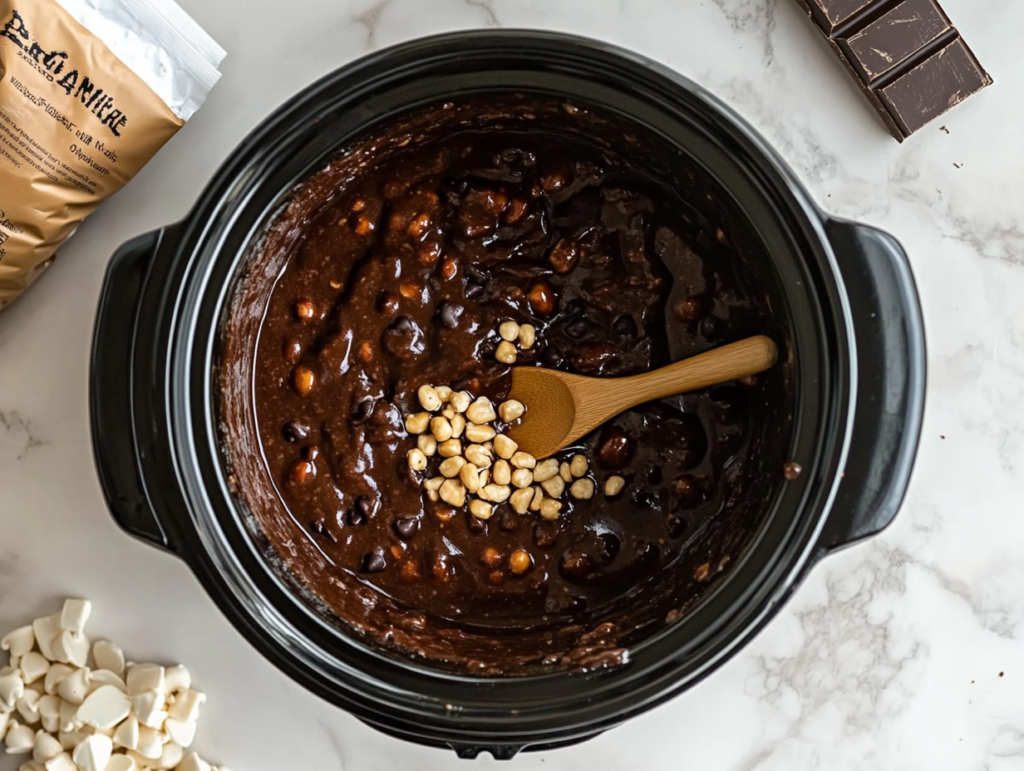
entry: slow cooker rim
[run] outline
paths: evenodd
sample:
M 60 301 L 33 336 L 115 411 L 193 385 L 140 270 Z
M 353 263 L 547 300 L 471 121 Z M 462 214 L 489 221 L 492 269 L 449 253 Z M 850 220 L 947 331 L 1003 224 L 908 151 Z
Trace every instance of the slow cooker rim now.
M 800 200 L 803 209 L 805 224 L 811 225 L 816 231 L 817 243 L 821 245 L 823 251 L 829 251 L 828 246 L 828 242 L 821 227 L 820 213 L 810 200 L 801 186 L 790 178 L 787 188 L 787 192 Z M 210 189 L 208 188 L 207 194 L 199 202 L 188 220 L 192 224 L 192 228 L 202 230 L 213 220 L 203 217 L 204 208 L 210 201 L 209 195 Z M 190 254 L 195 255 L 197 247 L 206 239 L 207 233 L 200 233 L 197 237 L 193 231 L 194 241 L 193 248 L 186 248 L 188 243 L 192 238 L 186 237 L 182 242 L 182 248 L 178 254 Z M 749 130 L 745 130 L 745 125 L 741 122 L 737 122 L 731 112 L 732 111 L 722 110 L 720 105 L 716 105 L 719 116 L 730 121 L 745 133 L 750 134 Z M 763 146 L 763 142 L 755 141 L 756 145 L 760 145 L 759 149 L 763 152 L 767 161 L 775 161 L 776 166 L 780 166 L 778 159 L 770 149 Z M 806 569 L 806 557 L 802 557 L 800 563 L 793 563 L 791 572 L 795 575 Z M 309 99 L 321 88 L 324 81 L 311 87 L 304 95 Z M 633 54 L 627 52 L 630 58 L 645 68 L 649 68 L 649 64 L 645 62 L 640 58 Z M 843 300 L 845 299 L 841 292 L 841 284 L 838 280 L 838 274 L 833 272 L 832 277 Z M 610 50 L 617 53 L 621 53 L 616 49 L 600 42 L 599 46 L 601 50 L 606 52 Z M 459 36 L 442 36 L 432 40 L 437 41 Z M 564 36 L 550 35 L 550 39 L 564 40 Z M 382 57 L 386 54 L 393 54 L 395 49 L 377 55 L 378 59 Z M 813 544 L 814 534 L 812 534 L 805 540 L 809 544 Z M 847 324 L 847 331 L 852 333 L 852 329 L 849 326 L 849 320 L 848 316 L 845 320 Z M 178 329 L 174 330 L 174 334 L 181 335 L 183 327 L 179 327 Z M 214 201 L 215 207 L 218 207 L 224 202 L 221 200 Z M 824 518 L 819 516 L 818 525 L 819 529 Z M 422 45 L 425 41 L 416 41 L 416 45 Z M 196 557 L 196 554 L 189 557 L 190 561 Z M 831 256 L 834 261 L 833 255 L 826 254 L 827 257 Z M 706 93 L 700 95 L 707 97 Z M 760 139 L 754 135 L 755 140 Z M 698 94 L 701 90 L 697 88 Z M 782 170 L 786 171 L 783 165 Z M 679 77 L 674 75 L 674 79 Z M 795 195 L 799 191 L 799 196 Z M 693 88 L 692 83 L 689 87 Z M 196 564 L 194 567 L 200 567 Z M 852 339 L 848 342 L 852 343 Z M 788 174 L 786 176 L 792 176 Z M 640 708 L 646 708 L 646 706 Z

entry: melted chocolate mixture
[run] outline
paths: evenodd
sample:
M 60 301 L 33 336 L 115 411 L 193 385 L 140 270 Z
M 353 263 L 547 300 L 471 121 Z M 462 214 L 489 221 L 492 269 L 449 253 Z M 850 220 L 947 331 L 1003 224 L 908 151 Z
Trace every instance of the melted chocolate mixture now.
M 509 391 L 509 367 L 494 359 L 500 322 L 510 319 L 537 327 L 537 343 L 515 363 L 607 377 L 640 373 L 765 329 L 743 283 L 740 264 L 722 232 L 668 188 L 606 147 L 535 126 L 527 130 L 458 130 L 435 141 L 415 143 L 340 179 L 328 169 L 306 186 L 318 199 L 316 212 L 292 228 L 287 263 L 273 290 L 259 334 L 253 384 L 257 429 L 266 467 L 283 508 L 252 507 L 259 527 L 307 590 L 353 627 L 422 655 L 481 671 L 505 671 L 530 662 L 582 666 L 621 662 L 620 643 L 636 624 L 615 625 L 640 592 L 674 570 L 686 570 L 698 585 L 723 568 L 729 556 L 706 549 L 700 537 L 744 492 L 751 438 L 763 408 L 753 381 L 663 400 L 630 410 L 562 454 L 585 453 L 593 464 L 598 493 L 587 501 L 569 499 L 558 522 L 515 513 L 506 502 L 485 522 L 426 497 L 420 481 L 436 474 L 437 456 L 423 474 L 409 471 L 404 457 L 416 442 L 404 429 L 403 416 L 419 410 L 415 392 L 421 384 L 448 385 L 499 400 Z M 527 636 L 536 643 L 526 652 L 512 643 L 458 647 L 473 636 Z M 522 576 L 509 570 L 508 556 L 525 549 L 534 563 Z M 603 483 L 613 473 L 627 480 L 622 493 L 606 498 Z

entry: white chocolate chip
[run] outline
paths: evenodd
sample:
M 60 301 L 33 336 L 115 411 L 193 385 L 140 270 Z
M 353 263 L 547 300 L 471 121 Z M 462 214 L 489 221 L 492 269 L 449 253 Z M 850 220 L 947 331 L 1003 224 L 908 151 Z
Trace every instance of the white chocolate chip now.
M 503 422 L 510 423 L 519 418 L 526 412 L 525 407 L 522 402 L 515 400 L 507 400 L 500 405 L 498 409 L 499 415 Z
M 24 682 L 19 671 L 12 671 L 0 676 L 0 710 L 7 711 L 13 708 L 18 699 L 22 697 L 25 691 Z
M 507 341 L 502 341 L 497 347 L 495 354 L 495 359 L 501 363 L 510 364 L 516 363 L 517 355 L 517 351 L 515 346 L 511 343 Z
M 196 753 L 191 753 L 185 757 L 181 764 L 177 767 L 176 771 L 212 771 L 211 766 Z
M 427 468 L 427 457 L 422 451 L 417 448 L 415 448 L 408 451 L 407 456 L 407 462 L 410 469 L 414 471 L 421 471 Z
M 620 476 L 614 475 L 616 476 L 609 476 L 605 483 L 604 490 L 605 496 L 610 497 L 618 495 L 624 488 L 625 484 L 625 480 Z
M 117 674 L 109 670 L 92 670 L 89 675 L 90 693 L 103 686 L 113 686 L 123 693 L 127 694 L 127 688 L 123 679 Z
M 545 492 L 552 498 L 558 498 L 564 491 L 565 487 L 565 483 L 560 476 L 555 476 L 542 482 L 541 485 Z
M 82 726 L 77 720 L 77 711 L 78 705 L 68 701 L 61 699 L 61 703 L 59 713 L 60 730 L 63 732 L 75 732 Z
M 158 765 L 159 769 L 170 769 L 175 767 L 181 762 L 184 752 L 183 747 L 174 741 L 170 741 L 163 745 L 163 749 Z
M 571 483 L 573 478 L 571 472 L 570 465 L 566 462 L 562 462 L 559 467 L 559 475 L 563 481 L 567 484 Z
M 129 716 L 126 720 L 121 723 L 116 729 L 113 738 L 115 745 L 129 749 L 134 750 L 138 748 L 140 726 L 137 719 L 133 716 Z M 168 718 L 167 723 L 171 722 L 173 718 Z
M 127 755 L 115 754 L 112 757 L 105 771 L 140 771 L 133 757 Z
M 496 461 L 492 470 L 492 478 L 493 482 L 499 485 L 508 485 L 511 481 L 511 468 L 507 460 L 500 459 Z
M 426 412 L 422 412 L 407 416 L 405 423 L 406 429 L 408 433 L 417 435 L 425 432 L 429 425 L 431 418 L 430 414 Z
M 538 463 L 534 471 L 534 477 L 537 482 L 543 482 L 557 475 L 559 470 L 559 465 L 557 460 L 553 459 L 548 459 Z
M 430 491 L 435 491 L 439 490 L 445 479 L 443 476 L 439 476 L 426 480 L 423 484 L 424 488 Z
M 47 694 L 39 698 L 38 705 L 38 709 L 41 719 L 46 719 L 51 718 L 56 719 L 59 723 L 61 700 L 59 696 Z
M 20 724 L 13 720 L 6 734 L 6 750 L 7 754 L 27 754 L 33 750 L 35 743 L 35 734 L 31 728 Z
M 530 503 L 534 495 L 534 490 L 528 488 L 519 489 L 512 493 L 510 497 L 510 503 L 517 514 L 526 514 Z
M 439 494 L 442 500 L 452 506 L 459 507 L 464 506 L 466 498 L 466 488 L 459 481 L 450 478 L 445 480 L 440 489 Z
M 542 487 L 533 487 L 534 494 L 533 499 L 530 504 L 529 510 L 535 512 L 539 511 L 544 499 Z
M 534 345 L 536 338 L 536 331 L 534 326 L 529 324 L 525 324 L 520 326 L 519 335 L 519 343 L 524 350 L 528 350 Z
M 79 667 L 85 666 L 87 663 L 90 645 L 87 636 L 68 630 L 63 630 L 55 639 L 52 645 L 52 649 L 57 661 Z
M 459 413 L 465 413 L 472 404 L 473 398 L 469 392 L 465 391 L 460 391 L 462 392 L 453 393 L 450 399 L 450 403 L 453 409 Z
M 583 454 L 575 454 L 572 458 L 570 464 L 570 472 L 573 477 L 582 477 L 587 473 L 589 466 L 587 459 Z
M 136 664 L 128 670 L 126 683 L 129 695 L 133 697 L 146 692 L 166 692 L 165 668 L 156 664 Z
M 577 499 L 584 500 L 590 499 L 594 496 L 595 486 L 592 480 L 586 478 L 577 479 L 570 487 L 570 495 Z
M 436 452 L 438 443 L 435 437 L 430 434 L 422 434 L 417 437 L 417 448 L 427 457 L 433 457 Z
M 104 771 L 111 757 L 113 747 L 111 739 L 101 734 L 94 734 L 86 738 L 75 747 L 72 756 L 75 763 L 84 771 Z
M 506 501 L 509 497 L 511 493 L 511 489 L 508 485 L 488 484 L 480 492 L 480 497 L 493 502 L 498 503 Z
M 492 458 L 491 454 L 483 445 L 477 444 L 471 444 L 465 448 L 465 456 L 466 460 L 473 464 L 479 469 L 487 468 L 491 466 Z
M 44 692 L 48 694 L 56 694 L 58 689 L 59 683 L 66 677 L 74 672 L 73 668 L 64 664 L 58 663 L 51 665 L 44 679 Z
M 533 472 L 529 469 L 521 468 L 515 470 L 511 475 L 511 481 L 514 486 L 518 488 L 527 488 L 531 486 L 533 482 Z
M 423 385 L 418 390 L 418 398 L 421 405 L 424 409 L 430 412 L 436 411 L 441 407 L 442 401 L 439 395 L 435 389 L 428 385 Z
M 163 738 L 161 732 L 145 726 L 139 726 L 139 734 L 138 745 L 135 751 L 144 758 L 152 760 L 160 758 L 162 754 Z
M 34 620 L 32 624 L 36 642 L 40 652 L 48 659 L 52 661 L 55 661 L 52 645 L 57 636 L 63 631 L 60 626 L 62 613 L 59 612 L 54 614 Z
M 467 440 L 476 443 L 481 443 L 489 441 L 496 435 L 496 431 L 492 426 L 469 423 L 465 429 L 465 436 Z
M 449 419 L 452 427 L 452 435 L 455 439 L 461 437 L 466 427 L 467 423 L 465 418 L 462 414 L 456 413 Z
M 125 666 L 124 654 L 121 648 L 112 642 L 104 640 L 97 640 L 93 646 L 93 656 L 97 669 L 102 669 L 109 670 L 119 675 L 123 675 Z
M 510 342 L 510 343 L 516 341 L 520 333 L 520 325 L 514 321 L 508 320 L 499 325 L 499 334 L 503 340 Z
M 164 709 L 166 702 L 164 692 L 147 691 L 131 697 L 131 707 L 141 726 L 145 726 L 153 729 L 161 730 L 168 714 Z
M 8 633 L 0 642 L 0 650 L 8 651 L 11 657 L 22 657 L 31 651 L 35 643 L 35 639 L 33 630 L 31 626 L 25 626 Z
M 55 735 L 56 735 L 60 727 L 60 721 L 58 716 L 45 717 L 41 716 L 41 725 L 43 730 Z
M 452 438 L 440 443 L 438 447 L 438 453 L 443 457 L 450 458 L 462 455 L 462 444 L 460 440 L 455 438 Z
M 485 397 L 480 397 L 470 405 L 466 412 L 466 417 L 475 424 L 482 424 L 494 421 L 497 417 L 492 404 L 490 400 Z
M 25 684 L 33 683 L 40 679 L 45 677 L 51 666 L 49 661 L 41 654 L 31 650 L 30 652 L 21 657 L 19 665 L 23 680 Z
M 494 448 L 498 456 L 506 460 L 512 458 L 518 449 L 518 444 L 503 434 L 499 434 L 494 437 Z
M 435 391 L 443 404 L 450 401 L 453 393 L 452 389 L 448 386 L 441 385 L 443 386 L 435 386 Z
M 15 705 L 18 712 L 26 725 L 34 725 L 40 721 L 40 716 L 38 704 L 41 697 L 35 690 L 26 690 L 24 694 L 19 698 Z
M 442 416 L 436 416 L 430 420 L 430 430 L 439 443 L 443 442 L 451 438 L 453 434 L 453 430 L 451 424 L 448 419 Z
M 124 693 L 115 686 L 105 684 L 89 695 L 78 709 L 77 714 L 78 720 L 87 725 L 101 729 L 113 728 L 123 721 L 130 713 L 134 702 Z
M 543 518 L 550 520 L 554 520 L 558 519 L 562 506 L 561 502 L 549 498 L 547 498 L 542 501 L 540 508 L 540 513 Z
M 89 690 L 89 685 L 88 680 L 89 672 L 89 668 L 81 668 L 68 675 L 61 680 L 57 690 L 60 696 L 66 701 L 72 704 L 78 705 L 82 703 Z
M 479 470 L 477 466 L 471 462 L 467 462 L 461 468 L 459 477 L 469 493 L 476 493 L 479 488 Z
M 58 738 L 62 745 L 65 751 L 70 751 L 88 735 L 84 731 L 76 730 L 69 731 L 59 731 Z
M 63 748 L 58 739 L 51 734 L 44 731 L 38 731 L 35 737 L 35 743 L 33 751 L 33 760 L 39 763 L 44 763 L 63 753 Z
M 80 635 L 83 634 L 85 626 L 91 614 L 92 606 L 90 601 L 82 599 L 67 599 L 64 603 L 61 615 L 60 625 L 62 630 L 73 632 Z
M 188 747 L 193 743 L 196 731 L 196 723 L 193 721 L 180 721 L 173 718 L 168 718 L 165 724 L 165 730 L 172 740 L 182 747 Z
M 522 469 L 533 469 L 536 467 L 537 463 L 536 459 L 531 455 L 525 452 L 517 451 L 511 457 L 510 462 L 514 467 Z
M 70 754 L 66 751 L 49 761 L 44 765 L 45 771 L 80 771 L 78 767 L 72 759 Z M 119 771 L 116 767 L 109 764 L 106 771 Z M 136 771 L 133 766 L 132 771 Z
M 457 477 L 460 473 L 462 468 L 466 462 L 464 458 L 456 455 L 445 460 L 439 465 L 439 470 L 443 476 L 449 479 Z M 440 490 L 440 486 L 437 488 Z
M 469 508 L 471 514 L 478 519 L 483 520 L 489 519 L 493 514 L 493 509 L 490 504 L 481 499 L 477 498 L 470 501 Z
M 169 693 L 173 693 L 190 688 L 192 683 L 191 676 L 187 668 L 181 665 L 174 666 L 165 668 L 165 690 Z

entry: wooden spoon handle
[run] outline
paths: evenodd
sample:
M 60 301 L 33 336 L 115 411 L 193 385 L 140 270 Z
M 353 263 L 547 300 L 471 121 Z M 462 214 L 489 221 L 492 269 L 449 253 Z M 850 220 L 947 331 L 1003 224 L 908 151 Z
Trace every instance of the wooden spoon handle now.
M 762 334 L 726 345 L 720 348 L 700 354 L 646 374 L 623 379 L 624 392 L 630 392 L 630 406 L 684 392 L 692 391 L 765 371 L 774 365 L 778 357 L 778 350 L 774 341 Z

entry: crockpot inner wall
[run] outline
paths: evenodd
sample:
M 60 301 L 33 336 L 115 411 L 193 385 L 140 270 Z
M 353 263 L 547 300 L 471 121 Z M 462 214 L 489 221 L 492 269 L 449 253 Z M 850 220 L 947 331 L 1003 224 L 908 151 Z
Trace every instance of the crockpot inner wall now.
M 606 109 L 595 109 L 576 99 L 570 111 L 562 99 L 522 94 L 506 96 L 504 103 L 495 102 L 487 127 L 526 127 L 541 118 L 545 129 L 585 136 L 625 156 L 666 183 L 731 246 L 751 297 L 755 298 L 760 317 L 758 327 L 747 332 L 769 334 L 782 346 L 784 363 L 762 378 L 749 397 L 769 419 L 751 427 L 754 451 L 745 474 L 719 517 L 692 539 L 674 571 L 661 574 L 642 589 L 642 603 L 630 602 L 628 610 L 615 609 L 615 618 L 627 632 L 619 642 L 631 645 L 657 630 L 695 602 L 710 583 L 693 578 L 699 567 L 709 564 L 713 580 L 719 580 L 737 559 L 760 525 L 780 479 L 779 472 L 790 440 L 792 415 L 791 364 L 786 360 L 788 335 L 777 278 L 765 248 L 740 206 L 694 157 L 665 138 Z M 236 492 L 243 509 L 275 512 L 276 516 L 287 516 L 263 465 L 255 425 L 251 395 L 253 352 L 266 301 L 301 230 L 276 227 L 276 213 L 270 212 L 253 242 L 244 271 L 236 279 L 223 328 L 227 330 L 224 359 L 233 367 L 221 373 L 225 459 L 236 481 Z M 310 544 L 295 543 L 296 554 L 283 555 L 274 550 L 251 515 L 246 522 L 269 563 L 303 600 L 334 623 L 334 618 L 319 599 L 306 590 L 294 567 L 301 564 L 312 570 L 334 570 Z M 418 111 L 387 117 L 389 127 L 407 120 L 410 134 L 420 142 L 450 132 L 457 124 L 479 129 L 479 115 L 463 119 L 456 108 L 446 124 L 416 125 Z M 492 636 L 470 633 L 461 636 L 459 655 L 477 660 L 490 656 L 494 643 Z M 357 166 L 364 146 L 360 138 L 341 139 L 341 153 Z M 367 589 L 353 576 L 339 576 L 355 602 L 365 602 Z M 367 164 L 401 148 L 376 146 Z M 415 647 L 399 628 L 394 640 L 398 649 Z M 569 650 L 588 629 L 584 628 L 561 639 Z M 371 139 L 380 126 L 366 126 L 361 136 Z M 372 616 L 362 631 L 376 637 Z M 304 173 L 304 177 L 320 169 L 324 158 Z M 605 620 L 608 615 L 590 620 L 589 628 Z M 291 198 L 280 199 L 277 214 Z M 353 631 L 336 623 L 342 634 Z M 303 214 L 307 220 L 316 215 L 312 210 Z

